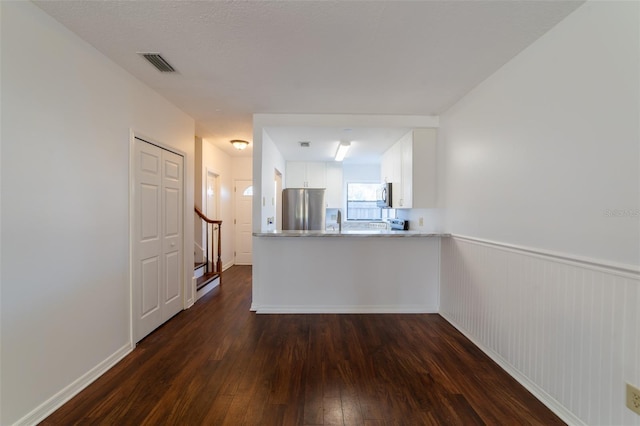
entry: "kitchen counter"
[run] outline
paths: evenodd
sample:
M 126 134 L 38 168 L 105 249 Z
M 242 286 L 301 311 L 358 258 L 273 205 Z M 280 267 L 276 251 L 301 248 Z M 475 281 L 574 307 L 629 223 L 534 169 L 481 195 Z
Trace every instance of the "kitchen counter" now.
M 419 231 L 398 231 L 371 229 L 359 229 L 357 230 L 329 231 L 306 231 L 296 230 L 272 231 L 253 233 L 253 237 L 390 237 L 394 238 L 401 237 L 449 237 L 451 234 L 431 233 L 427 233 Z
M 449 235 L 411 231 L 393 231 L 370 229 L 334 231 L 286 231 L 258 232 L 253 234 L 253 287 L 252 310 L 258 313 L 431 313 L 439 311 L 439 274 L 440 238 Z

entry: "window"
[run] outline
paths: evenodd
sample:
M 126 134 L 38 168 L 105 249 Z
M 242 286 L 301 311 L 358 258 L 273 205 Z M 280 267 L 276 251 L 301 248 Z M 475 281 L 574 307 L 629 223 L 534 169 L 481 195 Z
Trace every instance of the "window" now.
M 382 217 L 381 212 L 381 208 L 377 207 L 376 198 L 376 190 L 379 186 L 379 184 L 373 183 L 347 183 L 347 220 L 380 220 Z

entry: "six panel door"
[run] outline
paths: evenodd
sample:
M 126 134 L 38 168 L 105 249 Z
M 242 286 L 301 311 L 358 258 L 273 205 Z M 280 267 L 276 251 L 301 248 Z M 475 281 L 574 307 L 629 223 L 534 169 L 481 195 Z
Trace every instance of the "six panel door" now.
M 182 309 L 183 269 L 182 249 L 183 241 L 183 157 L 137 138 L 136 137 L 134 153 L 134 190 L 133 263 L 133 322 L 134 340 L 136 343 Z

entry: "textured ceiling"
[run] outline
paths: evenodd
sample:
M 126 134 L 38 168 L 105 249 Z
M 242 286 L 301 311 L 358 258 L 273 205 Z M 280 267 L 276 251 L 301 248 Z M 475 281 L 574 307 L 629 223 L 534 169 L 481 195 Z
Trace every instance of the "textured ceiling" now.
M 229 139 L 252 139 L 252 113 L 267 113 L 438 115 L 580 5 L 578 1 L 480 1 L 63 1 L 36 1 L 37 5 L 125 69 L 164 96 L 194 118 L 198 135 L 234 154 Z M 136 52 L 159 52 L 178 70 L 177 74 L 161 74 Z

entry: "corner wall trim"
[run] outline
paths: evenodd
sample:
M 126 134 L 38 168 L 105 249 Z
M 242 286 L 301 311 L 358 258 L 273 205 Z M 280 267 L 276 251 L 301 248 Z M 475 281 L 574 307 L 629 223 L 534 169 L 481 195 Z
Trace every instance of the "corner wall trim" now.
M 631 265 L 596 259 L 563 253 L 504 243 L 467 236 L 452 234 L 451 238 L 479 245 L 487 246 L 507 251 L 523 253 L 537 257 L 545 258 L 554 261 L 572 265 L 576 265 L 594 270 L 602 271 L 636 279 L 640 277 L 640 266 Z
M 25 426 L 36 425 L 63 405 L 88 386 L 125 357 L 127 355 L 132 352 L 133 347 L 129 342 L 121 348 L 70 384 L 58 392 L 15 423 L 14 426 Z

